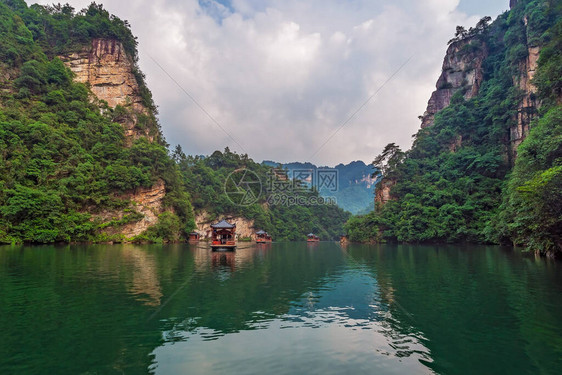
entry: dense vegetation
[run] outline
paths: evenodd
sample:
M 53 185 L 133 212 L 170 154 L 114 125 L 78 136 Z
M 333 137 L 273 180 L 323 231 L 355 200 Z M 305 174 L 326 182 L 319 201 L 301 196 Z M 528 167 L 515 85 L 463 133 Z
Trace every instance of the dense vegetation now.
M 109 108 L 105 103 L 92 103 L 90 91 L 85 85 L 73 82 L 73 75 L 56 55 L 88 42 L 90 38 L 111 36 L 122 39 L 132 55 L 136 57 L 135 42 L 126 23 L 110 15 L 100 6 L 94 4 L 77 15 L 69 6 L 44 7 L 35 5 L 28 8 L 23 1 L 1 1 L 0 6 L 0 165 L 0 242 L 34 242 L 120 240 L 119 235 L 109 239 L 98 230 L 138 220 L 143 216 L 131 209 L 125 193 L 140 187 L 150 187 L 159 179 L 165 180 L 168 191 L 164 205 L 173 209 L 173 213 L 163 214 L 162 219 L 153 229 L 142 235 L 143 239 L 174 238 L 193 229 L 193 215 L 186 189 L 182 186 L 179 171 L 162 141 L 153 143 L 142 137 L 126 148 L 123 127 L 115 121 L 127 111 L 123 107 Z M 103 224 L 91 215 L 106 210 L 126 210 L 124 218 Z
M 319 196 L 318 191 L 302 188 L 284 190 L 281 196 L 276 196 L 276 190 L 271 188 L 273 183 L 283 183 L 272 171 L 270 166 L 256 163 L 246 155 L 241 155 L 232 152 L 227 148 L 223 152 L 217 151 L 207 158 L 186 156 L 178 145 L 173 155 L 180 168 L 186 185 L 192 196 L 194 210 L 205 210 L 214 218 L 226 214 L 234 216 L 241 216 L 254 221 L 255 227 L 267 231 L 277 240 L 304 240 L 307 233 L 313 232 L 325 240 L 338 238 L 343 232 L 343 225 L 350 215 L 334 204 L 317 204 Z M 236 188 L 228 177 L 237 178 L 237 174 L 230 175 L 237 170 L 247 170 L 252 172 L 248 175 L 248 181 L 259 181 L 259 185 L 255 186 L 254 194 L 255 198 L 244 204 L 233 196 L 225 193 L 235 191 Z M 291 204 L 299 198 L 302 204 Z M 293 186 L 293 182 L 285 180 Z M 240 182 L 239 178 L 233 182 Z
M 509 178 L 499 218 L 495 226 L 497 230 L 495 239 L 509 239 L 518 244 L 525 245 L 530 249 L 536 249 L 548 253 L 562 253 L 562 79 L 562 4 L 558 3 L 556 10 L 558 16 L 556 24 L 548 32 L 548 41 L 542 49 L 535 81 L 543 104 L 540 110 L 540 118 L 536 121 L 528 137 L 518 148 L 518 156 L 513 172 Z
M 375 167 L 379 168 L 387 181 L 395 183 L 391 190 L 392 200 L 368 215 L 352 218 L 346 225 L 348 235 L 354 241 L 384 240 L 410 242 L 438 241 L 449 242 L 463 241 L 501 243 L 508 241 L 527 246 L 531 249 L 551 253 L 562 250 L 561 234 L 562 154 L 560 93 L 562 85 L 562 47 L 562 5 L 557 1 L 536 0 L 519 2 L 511 11 L 500 16 L 495 22 L 471 36 L 470 49 L 486 48 L 488 55 L 484 63 L 484 81 L 477 96 L 466 101 L 461 90 L 454 95 L 449 106 L 436 115 L 434 125 L 418 132 L 411 150 L 403 152 L 392 144 L 375 160 Z M 527 56 L 528 46 L 542 46 L 536 80 L 542 105 L 528 137 L 519 147 L 515 167 L 511 168 L 509 136 L 510 127 L 514 125 L 518 106 L 522 96 L 521 90 L 514 85 L 514 78 L 519 75 L 520 64 Z M 462 30 L 457 30 L 457 38 L 462 36 Z M 528 26 L 523 22 L 526 16 Z

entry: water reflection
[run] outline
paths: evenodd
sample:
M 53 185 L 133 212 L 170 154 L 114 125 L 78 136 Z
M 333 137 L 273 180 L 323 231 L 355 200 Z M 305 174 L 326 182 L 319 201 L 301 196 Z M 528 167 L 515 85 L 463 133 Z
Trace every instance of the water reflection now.
M 562 270 L 559 264 L 521 256 L 514 251 L 493 247 L 363 246 L 326 243 L 315 244 L 295 243 L 258 246 L 243 243 L 236 252 L 211 252 L 205 244 L 158 246 L 89 246 L 0 248 L 0 373 L 198 373 L 365 373 L 554 373 L 560 368 L 562 356 Z
M 275 247 L 276 254 L 268 254 L 267 263 L 269 267 L 262 271 L 267 277 L 252 283 L 252 287 L 259 289 L 260 283 L 265 284 L 270 295 L 261 295 L 262 303 L 255 304 L 259 310 L 242 304 L 251 299 L 252 290 L 247 290 L 235 304 L 239 309 L 249 313 L 241 323 L 243 328 L 232 330 L 218 328 L 215 320 L 208 320 L 205 316 L 173 320 L 169 330 L 163 332 L 167 342 L 153 352 L 157 364 L 152 370 L 158 374 L 169 374 L 193 371 L 200 373 L 244 373 L 261 372 L 266 368 L 280 374 L 300 372 L 305 368 L 307 373 L 338 373 L 365 370 L 386 373 L 427 373 L 432 372 L 419 361 L 431 362 L 429 352 L 422 343 L 423 335 L 403 334 L 386 322 L 391 319 L 392 314 L 384 300 L 376 279 L 362 263 L 346 257 L 339 246 L 319 247 L 324 253 L 308 252 L 308 245 L 296 248 L 292 248 Z M 243 260 L 253 253 L 252 268 L 240 267 L 230 280 L 227 288 L 236 295 L 239 291 L 237 277 L 242 278 L 242 274 L 259 270 L 260 248 L 248 248 L 246 252 L 230 253 L 232 261 L 240 255 Z M 307 263 L 308 272 L 294 272 L 282 265 L 298 267 L 296 263 L 286 261 L 295 255 Z M 294 279 L 299 287 L 294 290 L 287 289 L 288 281 Z M 235 313 L 225 306 L 221 311 L 226 315 Z M 218 272 L 222 269 L 213 263 L 212 272 Z M 215 254 L 211 254 L 212 259 L 226 259 Z M 268 305 L 267 298 L 272 298 L 276 303 Z M 282 278 L 287 272 L 292 279 Z M 218 306 L 222 306 L 220 301 L 214 301 Z M 291 357 L 291 366 L 286 362 Z
M 127 245 L 123 247 L 122 252 L 124 259 L 132 267 L 133 276 L 129 288 L 130 293 L 136 295 L 138 300 L 149 306 L 156 306 L 160 305 L 160 300 L 163 295 L 161 289 L 159 279 L 157 272 L 157 266 L 153 255 L 149 254 L 138 246 L 132 245 Z
M 234 272 L 236 268 L 235 260 L 235 256 L 236 256 L 234 252 L 218 252 L 214 251 L 216 252 L 212 252 L 211 258 L 212 260 L 211 264 L 214 271 L 221 271 L 227 268 L 230 272 Z

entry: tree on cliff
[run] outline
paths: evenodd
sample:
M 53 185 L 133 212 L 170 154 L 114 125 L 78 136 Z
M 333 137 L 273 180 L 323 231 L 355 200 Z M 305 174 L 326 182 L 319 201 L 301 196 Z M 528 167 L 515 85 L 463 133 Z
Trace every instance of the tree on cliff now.
M 481 18 L 474 28 L 472 26 L 468 31 L 462 26 L 457 26 L 456 28 L 455 37 L 448 41 L 449 45 L 456 42 L 469 38 L 485 34 L 488 30 L 492 19 L 488 16 Z
M 385 178 L 392 178 L 395 171 L 398 165 L 402 162 L 405 154 L 394 142 L 386 145 L 382 152 L 377 156 L 371 164 L 372 164 L 376 171 L 372 173 L 372 178 L 384 177 Z

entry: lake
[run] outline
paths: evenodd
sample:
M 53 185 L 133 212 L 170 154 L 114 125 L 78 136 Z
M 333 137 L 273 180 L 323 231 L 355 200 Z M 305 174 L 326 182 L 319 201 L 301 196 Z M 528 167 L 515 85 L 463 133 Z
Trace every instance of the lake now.
M 556 374 L 562 367 L 562 264 L 521 254 L 511 248 L 472 246 L 347 245 L 323 242 L 314 244 L 298 243 L 276 243 L 268 245 L 241 244 L 236 252 L 211 252 L 204 243 L 193 245 L 140 245 L 14 246 L 0 247 L 0 374 L 426 374 Z

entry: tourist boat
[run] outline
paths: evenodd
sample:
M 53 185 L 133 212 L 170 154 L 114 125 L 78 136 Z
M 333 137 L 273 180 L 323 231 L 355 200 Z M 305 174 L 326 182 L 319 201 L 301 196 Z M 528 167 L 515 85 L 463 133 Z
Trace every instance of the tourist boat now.
M 225 250 L 234 250 L 236 247 L 236 224 L 229 223 L 225 220 L 222 220 L 218 223 L 210 225 L 212 230 L 211 237 L 211 248 L 214 250 L 224 249 Z
M 256 243 L 271 243 L 272 241 L 272 237 L 266 232 L 262 230 L 256 232 Z
M 313 234 L 314 233 L 309 233 L 307 236 L 307 242 L 318 242 L 320 241 L 319 237 Z
M 193 243 L 198 242 L 200 239 L 200 234 L 197 232 L 191 232 L 188 237 L 188 242 Z

